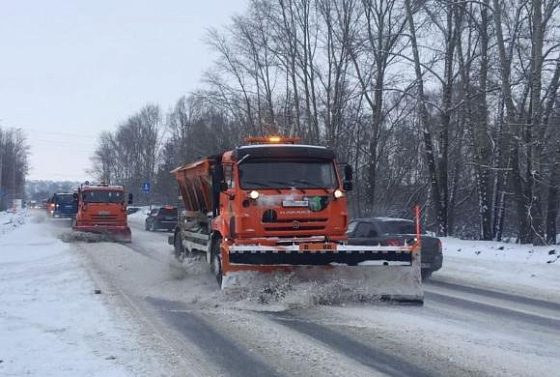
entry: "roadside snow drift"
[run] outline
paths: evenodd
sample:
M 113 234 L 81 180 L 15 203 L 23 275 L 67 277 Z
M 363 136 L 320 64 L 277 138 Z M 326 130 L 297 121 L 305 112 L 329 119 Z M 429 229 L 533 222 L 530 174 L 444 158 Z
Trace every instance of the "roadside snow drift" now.
M 122 376 L 149 373 L 141 370 L 146 363 L 127 328 L 116 322 L 106 309 L 102 301 L 102 295 L 94 295 L 95 288 L 88 276 L 70 252 L 69 246 L 51 235 L 49 224 L 31 222 L 24 224 L 15 218 L 20 227 L 0 237 L 0 376 Z
M 469 241 L 448 237 L 442 238 L 444 259 L 442 269 L 433 275 L 435 279 L 459 282 L 486 288 L 492 288 L 516 294 L 526 295 L 554 301 L 560 301 L 560 245 L 537 246 L 488 241 Z
M 3 211 L 0 214 L 0 236 L 11 231 L 20 226 L 24 224 L 25 218 L 26 213 L 22 211 L 15 213 Z

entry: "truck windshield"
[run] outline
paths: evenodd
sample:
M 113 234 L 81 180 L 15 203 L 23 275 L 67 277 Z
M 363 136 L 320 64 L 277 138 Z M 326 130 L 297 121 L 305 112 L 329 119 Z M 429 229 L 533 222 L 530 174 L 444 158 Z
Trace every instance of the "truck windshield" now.
M 326 189 L 338 187 L 333 161 L 317 160 L 283 161 L 271 160 L 249 160 L 239 165 L 239 172 L 241 189 L 285 188 L 293 188 L 291 187 L 306 189 L 317 188 Z
M 84 202 L 91 203 L 122 203 L 124 200 L 124 192 L 120 191 L 106 191 L 97 190 L 93 191 L 85 191 L 82 193 Z

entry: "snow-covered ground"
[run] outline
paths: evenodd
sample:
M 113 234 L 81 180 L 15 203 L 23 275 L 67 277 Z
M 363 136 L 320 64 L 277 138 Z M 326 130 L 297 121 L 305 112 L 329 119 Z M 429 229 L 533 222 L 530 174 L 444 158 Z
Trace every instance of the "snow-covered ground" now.
M 375 375 L 388 365 L 392 371 L 426 371 L 425 375 L 518 375 L 553 376 L 560 366 L 557 328 L 560 318 L 557 309 L 519 301 L 516 297 L 500 298 L 456 290 L 449 284 L 425 284 L 426 304 L 418 307 L 345 302 L 317 299 L 332 296 L 332 289 L 326 297 L 314 287 L 308 293 L 281 281 L 266 292 L 268 296 L 219 291 L 206 264 L 181 265 L 171 259 L 172 246 L 167 244 L 167 233 L 143 231 L 146 208 L 129 217 L 134 239 L 130 244 L 103 243 L 64 244 L 55 235 L 69 231 L 68 220 L 47 218 L 42 211 L 32 211 L 18 215 L 0 214 L 0 376 L 89 376 L 170 375 L 185 376 L 260 375 L 254 365 L 266 366 L 265 371 L 282 371 L 284 375 L 329 375 L 352 376 Z M 560 261 L 555 247 L 536 247 L 494 242 L 464 241 L 445 237 L 443 269 L 434 274 L 434 280 L 447 281 L 560 302 Z M 273 295 L 284 287 L 293 293 L 274 299 Z
M 560 245 L 546 246 L 521 245 L 511 243 L 484 241 L 468 241 L 449 237 L 442 238 L 444 259 L 442 269 L 433 275 L 435 279 L 464 283 L 485 288 L 492 288 L 518 294 L 552 300 L 560 301 Z
M 4 213 L 0 215 L 0 309 L 0 376 L 108 376 L 153 375 L 159 367 L 153 357 L 137 343 L 132 326 L 115 318 L 113 313 L 106 308 L 102 294 L 95 294 L 96 287 L 71 251 L 70 246 L 61 242 L 52 234 L 52 230 L 42 222 L 46 219 L 42 212 L 26 215 L 10 215 Z M 23 219 L 29 220 L 24 225 Z
M 147 217 L 150 210 L 150 206 L 143 206 L 138 208 L 140 208 L 140 210 L 132 214 L 128 215 L 128 221 L 131 223 L 140 225 L 144 227 L 145 220 Z
M 27 212 L 21 211 L 16 213 L 4 211 L 0 212 L 0 236 L 13 230 L 24 223 Z

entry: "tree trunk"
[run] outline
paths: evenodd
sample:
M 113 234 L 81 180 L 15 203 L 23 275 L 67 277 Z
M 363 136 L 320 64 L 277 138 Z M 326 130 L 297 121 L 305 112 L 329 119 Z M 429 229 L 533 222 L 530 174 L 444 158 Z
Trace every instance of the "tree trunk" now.
M 557 231 L 556 221 L 558 217 L 560 198 L 560 139 L 556 141 L 556 150 L 553 159 L 553 164 L 551 168 L 551 172 L 548 193 L 547 213 L 546 224 L 546 242 L 549 244 L 555 244 Z
M 490 144 L 488 128 L 488 113 L 486 93 L 487 89 L 488 61 L 488 10 L 489 0 L 485 0 L 481 9 L 480 42 L 480 48 L 481 60 L 479 86 L 477 97 L 477 127 L 474 131 L 475 152 L 476 164 L 476 180 L 478 196 L 480 223 L 480 236 L 482 240 L 491 240 L 493 236 L 491 218 L 492 216 L 490 194 L 490 176 L 489 172 L 490 160 Z
M 527 194 L 530 235 L 530 240 L 535 244 L 544 244 L 545 240 L 541 196 L 542 169 L 541 162 L 541 155 L 542 145 L 540 144 L 541 140 L 535 138 L 535 133 L 540 134 L 542 109 L 541 105 L 543 45 L 544 29 L 542 17 L 542 4 L 541 0 L 532 0 L 533 25 L 532 40 L 531 85 L 531 118 L 528 123 L 526 135 L 527 155 Z
M 410 31 L 410 37 L 413 55 L 416 79 L 418 98 L 418 109 L 423 135 L 423 139 L 430 180 L 432 201 L 434 206 L 437 220 L 437 234 L 443 236 L 447 236 L 447 216 L 443 214 L 447 207 L 442 205 L 438 169 L 436 163 L 431 133 L 429 129 L 429 119 L 424 92 L 423 78 L 416 36 L 416 31 L 413 17 L 413 13 L 411 4 L 411 0 L 405 0 L 407 19 Z

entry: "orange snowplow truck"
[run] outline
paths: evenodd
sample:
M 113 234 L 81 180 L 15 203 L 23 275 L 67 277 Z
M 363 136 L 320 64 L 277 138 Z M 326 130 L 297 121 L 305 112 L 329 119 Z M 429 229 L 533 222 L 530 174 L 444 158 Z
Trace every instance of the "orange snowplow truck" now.
M 74 197 L 78 202 L 76 215 L 73 221 L 73 230 L 78 231 L 103 234 L 108 235 L 117 241 L 124 242 L 131 242 L 131 231 L 127 223 L 127 203 L 132 205 L 132 194 L 129 194 L 128 201 L 125 201 L 125 192 L 123 186 L 95 185 L 91 185 L 87 184 L 80 187 Z
M 279 137 L 247 139 L 247 145 L 172 170 L 178 182 L 185 209 L 180 216 L 174 235 L 169 237 L 169 243 L 174 245 L 175 256 L 180 260 L 196 252 L 204 253 L 221 287 L 225 288 L 244 281 L 255 282 L 255 275 L 263 276 L 272 273 L 294 273 L 306 280 L 356 279 L 371 287 L 382 296 L 402 296 L 407 299 L 419 300 L 423 298 L 420 284 L 419 237 L 414 240 L 413 245 L 389 246 L 372 246 L 346 245 L 346 233 L 349 220 L 348 216 L 346 192 L 352 189 L 352 169 L 347 165 L 341 178 L 333 150 L 324 147 L 297 144 L 297 139 L 283 139 Z

